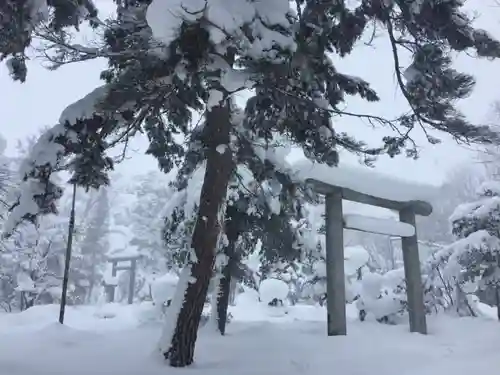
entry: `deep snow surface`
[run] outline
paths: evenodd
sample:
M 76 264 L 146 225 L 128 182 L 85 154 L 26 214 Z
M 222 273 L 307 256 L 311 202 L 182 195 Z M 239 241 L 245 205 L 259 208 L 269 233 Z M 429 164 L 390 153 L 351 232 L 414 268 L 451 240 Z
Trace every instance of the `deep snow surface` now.
M 57 325 L 57 306 L 36 307 L 20 314 L 0 314 L 0 375 L 135 375 L 139 374 L 152 375 L 200 372 L 204 375 L 300 375 L 304 374 L 331 375 L 332 371 L 344 375 L 442 375 L 447 372 L 456 375 L 476 373 L 494 373 L 500 366 L 500 325 L 495 321 L 481 318 L 475 319 L 441 316 L 430 320 L 430 335 L 409 334 L 407 326 L 390 326 L 367 322 L 350 322 L 347 337 L 326 337 L 323 308 L 308 306 L 291 307 L 285 316 L 268 318 L 266 307 L 252 303 L 248 298 L 239 300 L 239 307 L 233 307 L 234 320 L 229 324 L 227 337 L 220 337 L 207 328 L 202 329 L 197 347 L 196 364 L 187 370 L 169 368 L 161 360 L 155 349 L 160 333 L 160 324 L 146 321 L 151 308 L 148 304 L 128 306 L 114 304 L 97 307 L 68 308 L 67 326 Z

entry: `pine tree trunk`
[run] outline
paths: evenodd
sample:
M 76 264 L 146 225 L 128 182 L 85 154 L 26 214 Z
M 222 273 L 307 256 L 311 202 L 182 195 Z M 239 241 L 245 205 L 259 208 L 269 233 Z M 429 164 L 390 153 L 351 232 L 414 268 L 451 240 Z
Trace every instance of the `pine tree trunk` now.
M 193 235 L 192 246 L 196 254 L 197 259 L 192 268 L 192 275 L 195 280 L 187 288 L 185 295 L 185 301 L 180 311 L 170 348 L 164 355 L 172 367 L 184 367 L 193 363 L 198 330 L 212 272 L 217 242 L 220 231 L 219 212 L 227 194 L 228 183 L 233 169 L 233 164 L 231 150 L 229 149 L 231 124 L 230 119 L 230 105 L 225 101 L 222 105 L 214 107 L 206 114 L 206 134 L 204 142 L 208 148 L 205 175 L 200 197 L 200 203 L 198 215 Z M 227 145 L 223 151 L 216 149 L 220 145 Z
M 219 284 L 219 291 L 217 301 L 217 318 L 218 328 L 221 335 L 225 335 L 226 326 L 227 322 L 227 316 L 229 301 L 231 286 L 231 281 L 232 271 L 235 265 L 234 250 L 235 242 L 231 240 L 226 251 L 226 255 L 228 256 L 228 261 L 223 270 L 222 274 L 222 278 Z
M 220 280 L 217 301 L 217 317 L 218 329 L 221 335 L 225 335 L 227 320 L 227 315 L 231 289 L 231 279 L 237 264 L 236 253 L 236 244 L 240 235 L 244 229 L 245 215 L 240 212 L 234 205 L 229 205 L 226 210 L 225 223 L 224 222 L 226 236 L 229 244 L 225 247 L 225 254 L 227 258 L 227 262 L 222 271 L 222 279 Z

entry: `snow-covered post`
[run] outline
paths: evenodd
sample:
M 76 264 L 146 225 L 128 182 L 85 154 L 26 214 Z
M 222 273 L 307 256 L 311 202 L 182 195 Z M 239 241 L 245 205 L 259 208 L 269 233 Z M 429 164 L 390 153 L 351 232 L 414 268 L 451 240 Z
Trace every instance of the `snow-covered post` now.
M 137 258 L 131 258 L 130 260 L 131 264 L 130 266 L 129 285 L 128 304 L 133 304 L 134 294 L 135 288 L 136 270 L 137 262 Z
M 326 195 L 325 209 L 326 225 L 326 251 L 327 299 L 327 328 L 328 336 L 346 335 L 347 331 L 346 326 L 346 310 L 344 258 L 344 247 L 343 232 L 344 228 L 343 221 L 342 198 L 342 190 L 336 189 Z
M 407 236 L 401 237 L 402 248 L 406 286 L 407 298 L 409 317 L 410 331 L 425 334 L 427 333 L 427 329 L 425 311 L 425 307 L 423 299 L 423 286 L 421 278 L 421 274 L 418 242 L 417 237 L 415 211 L 410 207 L 399 210 L 399 217 L 401 222 L 411 225 L 415 228 L 415 232 L 413 236 Z
M 114 302 L 115 300 L 116 285 L 113 286 L 113 287 L 109 289 L 110 294 L 109 295 L 109 301 L 107 302 Z M 113 279 L 116 278 L 117 274 L 117 266 L 118 262 L 116 261 L 112 261 L 112 273 L 111 275 Z

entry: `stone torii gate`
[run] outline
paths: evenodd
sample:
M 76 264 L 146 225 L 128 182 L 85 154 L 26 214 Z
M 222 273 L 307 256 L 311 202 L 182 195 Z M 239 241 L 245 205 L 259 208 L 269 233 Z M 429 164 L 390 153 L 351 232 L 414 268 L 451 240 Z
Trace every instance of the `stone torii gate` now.
M 131 254 L 129 255 L 115 255 L 108 257 L 108 262 L 112 264 L 112 268 L 111 275 L 114 279 L 116 277 L 118 271 L 130 271 L 129 281 L 128 296 L 127 300 L 128 304 L 133 304 L 134 292 L 136 275 L 137 261 L 142 257 L 138 254 Z M 105 284 L 106 294 L 107 294 L 108 302 L 114 302 L 116 285 L 112 284 Z M 122 264 L 127 263 L 129 264 Z
M 347 335 L 344 260 L 344 248 L 343 229 L 350 229 L 401 237 L 409 315 L 410 331 L 427 335 L 427 330 L 417 237 L 415 221 L 416 215 L 429 216 L 432 212 L 432 207 L 430 203 L 418 200 L 414 201 L 399 201 L 382 198 L 359 192 L 349 188 L 329 184 L 314 178 L 305 178 L 305 182 L 320 194 L 325 195 L 326 237 L 327 304 L 328 318 L 328 336 Z M 344 215 L 342 205 L 343 200 L 389 209 L 399 213 L 399 222 L 394 220 L 364 217 L 359 215 Z M 364 181 L 366 185 L 371 181 Z

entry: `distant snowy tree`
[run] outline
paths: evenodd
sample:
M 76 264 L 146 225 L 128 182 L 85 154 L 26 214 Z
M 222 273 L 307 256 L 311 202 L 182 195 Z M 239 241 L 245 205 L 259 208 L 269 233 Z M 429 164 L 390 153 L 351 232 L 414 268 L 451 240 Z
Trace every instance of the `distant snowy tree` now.
M 488 179 L 488 174 L 476 165 L 464 165 L 450 172 L 432 200 L 433 212 L 429 217 L 417 217 L 417 223 L 419 230 L 419 239 L 443 245 L 448 244 L 454 241 L 454 236 L 451 232 L 451 227 L 449 218 L 453 213 L 458 205 L 475 199 L 477 189 L 485 179 Z
M 490 289 L 493 293 L 500 320 L 500 183 L 496 181 L 487 181 L 480 186 L 477 193 L 479 198 L 475 201 L 458 206 L 450 218 L 453 232 L 459 239 L 438 255 L 442 258 L 446 258 L 446 274 L 453 279 L 456 284 L 456 303 L 460 313 L 468 313 L 464 293 L 464 284 L 477 282 L 478 289 Z
M 9 255 L 5 239 L 0 238 L 0 307 L 9 313 L 18 306 L 18 301 L 16 301 L 16 293 L 15 289 L 16 285 L 15 274 L 14 270 L 16 266 L 10 253 Z M 8 209 L 9 201 L 9 194 L 14 182 L 14 174 L 11 168 L 11 161 L 3 154 L 7 142 L 0 136 L 0 227 L 1 229 Z
M 75 289 L 72 296 L 81 303 L 90 303 L 93 299 L 93 293 L 95 293 L 95 287 L 100 285 L 106 263 L 106 255 L 109 249 L 109 229 L 110 209 L 109 204 L 108 191 L 106 187 L 102 187 L 87 199 L 86 210 L 80 220 L 80 235 L 81 239 L 73 252 L 70 277 Z
M 19 300 L 18 306 L 22 310 L 37 304 L 44 304 L 53 303 L 59 299 L 62 274 L 63 259 L 65 248 L 67 230 L 65 225 L 66 221 L 62 220 L 57 223 L 53 221 L 44 220 L 38 229 L 28 225 L 20 228 L 16 233 L 5 245 L 6 249 L 1 256 L 5 264 L 10 264 L 10 270 L 5 270 L 4 277 L 11 280 L 10 282 L 15 286 L 15 298 Z
M 12 169 L 11 160 L 3 154 L 5 147 L 6 143 L 4 139 L 0 136 L 0 224 L 5 219 L 5 215 L 7 211 L 9 204 L 9 192 L 14 182 L 14 174 Z M 1 245 L 1 239 L 0 242 Z
M 174 253 L 178 249 L 173 241 L 169 243 L 164 241 L 164 221 L 165 217 L 164 212 L 173 203 L 174 195 L 174 191 L 169 185 L 172 179 L 157 171 L 136 177 L 137 182 L 129 186 L 128 189 L 135 198 L 128 211 L 127 224 L 131 228 L 133 235 L 130 244 L 136 247 L 138 251 L 142 256 L 139 266 L 146 274 L 156 274 L 161 275 L 172 269 L 174 273 L 178 272 L 180 265 L 174 258 Z

